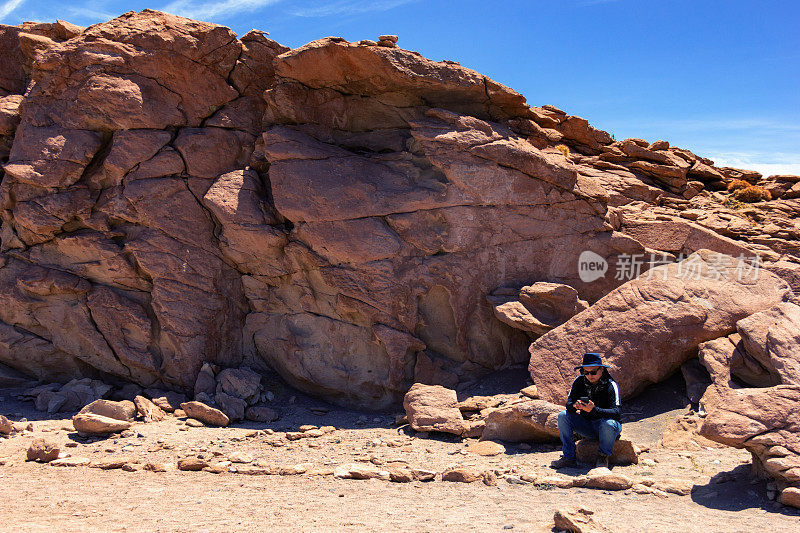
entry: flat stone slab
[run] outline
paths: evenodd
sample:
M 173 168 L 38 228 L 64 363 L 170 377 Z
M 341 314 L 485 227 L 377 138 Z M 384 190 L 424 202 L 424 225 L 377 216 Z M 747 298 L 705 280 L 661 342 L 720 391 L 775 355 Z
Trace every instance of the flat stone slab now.
M 633 464 L 638 464 L 639 460 L 638 455 L 638 448 L 632 441 L 625 439 L 618 439 L 613 446 L 610 462 L 614 464 L 624 465 Z M 599 441 L 588 439 L 582 439 L 576 443 L 576 453 L 578 462 L 590 463 L 596 461 L 599 454 Z

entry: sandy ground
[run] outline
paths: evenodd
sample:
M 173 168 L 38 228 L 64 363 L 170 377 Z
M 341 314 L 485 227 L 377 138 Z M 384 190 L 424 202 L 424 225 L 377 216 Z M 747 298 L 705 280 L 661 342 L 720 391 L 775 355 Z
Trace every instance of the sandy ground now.
M 488 458 L 465 451 L 470 442 L 448 436 L 427 436 L 394 424 L 393 414 L 362 413 L 336 408 L 298 394 L 295 403 L 278 402 L 281 419 L 273 424 L 241 424 L 227 428 L 191 428 L 174 416 L 160 423 L 137 424 L 130 436 L 83 440 L 73 431 L 68 416 L 54 419 L 34 410 L 31 403 L 16 401 L 16 391 L 0 391 L 0 413 L 33 421 L 34 431 L 0 441 L 0 531 L 245 531 L 270 529 L 300 531 L 338 530 L 461 531 L 493 530 L 552 531 L 554 510 L 579 505 L 595 511 L 596 520 L 613 531 L 701 531 L 750 532 L 756 530 L 800 531 L 800 510 L 786 508 L 768 499 L 765 482 L 751 477 L 748 452 L 731 449 L 670 450 L 658 446 L 662 428 L 687 408 L 675 383 L 666 383 L 625 406 L 624 435 L 651 448 L 641 457 L 653 459 L 654 465 L 616 466 L 613 471 L 656 480 L 670 478 L 691 479 L 695 487 L 690 495 L 664 497 L 578 488 L 557 489 L 546 486 L 510 484 L 501 478 L 497 486 L 436 481 L 403 483 L 374 480 L 335 479 L 330 473 L 339 463 L 368 462 L 380 465 L 401 464 L 438 471 L 455 465 L 518 474 L 553 473 L 547 465 L 560 454 L 557 445 L 506 445 L 506 453 Z M 122 471 L 82 467 L 56 467 L 24 461 L 29 441 L 41 435 L 54 441 L 73 457 L 85 457 L 94 462 L 123 458 L 133 463 L 174 462 L 183 457 L 200 456 L 219 461 L 234 452 L 248 453 L 258 465 L 289 466 L 311 462 L 308 473 L 300 475 L 245 475 L 238 473 Z M 288 442 L 284 432 L 296 430 L 301 424 L 330 425 L 338 429 L 321 437 Z M 585 473 L 588 467 L 562 471 L 570 476 Z M 329 408 L 327 415 L 313 414 L 309 409 Z

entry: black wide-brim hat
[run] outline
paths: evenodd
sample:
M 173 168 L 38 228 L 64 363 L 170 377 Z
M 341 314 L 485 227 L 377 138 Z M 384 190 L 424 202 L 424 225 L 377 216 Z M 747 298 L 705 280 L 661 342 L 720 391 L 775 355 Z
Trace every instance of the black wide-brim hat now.
M 602 367 L 609 368 L 607 365 L 603 364 L 601 355 L 598 353 L 591 352 L 593 353 L 585 353 L 583 357 L 583 361 L 581 365 L 575 367 L 576 370 L 583 367 L 592 366 L 598 366 Z

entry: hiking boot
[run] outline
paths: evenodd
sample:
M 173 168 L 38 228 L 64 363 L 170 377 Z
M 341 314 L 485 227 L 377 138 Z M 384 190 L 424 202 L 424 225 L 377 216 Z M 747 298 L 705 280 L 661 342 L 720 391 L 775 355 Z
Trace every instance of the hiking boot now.
M 577 462 L 575 458 L 570 458 L 562 456 L 557 460 L 551 462 L 551 468 L 556 469 L 571 467 L 577 467 Z
M 602 453 L 599 453 L 596 464 L 596 467 L 603 467 L 609 469 L 611 468 L 610 464 L 610 460 L 609 456 Z

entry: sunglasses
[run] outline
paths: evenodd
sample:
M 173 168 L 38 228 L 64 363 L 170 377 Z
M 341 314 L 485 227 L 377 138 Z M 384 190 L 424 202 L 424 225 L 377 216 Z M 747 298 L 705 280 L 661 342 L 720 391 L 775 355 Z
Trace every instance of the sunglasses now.
M 583 373 L 586 375 L 591 375 L 593 376 L 601 372 L 602 372 L 602 368 L 592 371 L 586 370 L 584 368 Z

